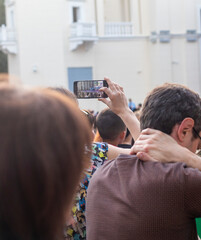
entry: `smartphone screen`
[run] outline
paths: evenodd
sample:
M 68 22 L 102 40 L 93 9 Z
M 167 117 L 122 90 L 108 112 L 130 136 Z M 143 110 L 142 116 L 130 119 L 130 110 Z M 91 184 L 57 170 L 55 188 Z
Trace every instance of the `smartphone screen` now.
M 77 98 L 81 99 L 98 98 L 107 98 L 107 95 L 103 92 L 98 90 L 103 87 L 108 87 L 108 85 L 106 81 L 104 80 L 85 80 L 83 81 L 75 81 L 74 84 L 74 94 L 75 94 Z

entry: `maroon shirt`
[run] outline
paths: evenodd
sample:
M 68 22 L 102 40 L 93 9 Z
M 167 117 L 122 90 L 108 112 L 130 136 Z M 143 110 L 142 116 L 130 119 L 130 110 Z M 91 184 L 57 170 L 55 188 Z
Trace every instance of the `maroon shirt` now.
M 120 155 L 117 159 L 107 162 L 96 172 L 91 180 L 88 190 L 86 214 L 87 228 L 87 240 L 177 240 L 192 240 L 197 239 L 197 235 L 195 221 L 195 217 L 201 217 L 201 172 L 196 169 L 188 168 L 182 163 L 170 163 L 146 162 L 139 160 L 136 156 L 124 155 Z

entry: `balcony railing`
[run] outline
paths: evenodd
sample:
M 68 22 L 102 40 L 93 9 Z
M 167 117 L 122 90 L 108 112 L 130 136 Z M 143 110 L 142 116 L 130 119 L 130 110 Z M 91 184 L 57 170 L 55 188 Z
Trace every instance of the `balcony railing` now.
M 3 52 L 8 53 L 16 54 L 16 37 L 15 30 L 13 29 L 9 29 L 4 25 L 3 24 L 0 28 L 0 48 Z
M 95 23 L 73 23 L 70 27 L 70 34 L 71 38 L 80 37 L 96 37 L 96 27 Z
M 5 25 L 2 25 L 0 28 L 0 40 L 1 44 L 2 42 L 13 41 L 11 42 L 15 41 L 15 31 L 12 29 L 7 29 Z
M 112 22 L 110 23 L 105 23 L 105 36 L 110 37 L 124 37 L 133 36 L 134 34 L 133 24 L 129 22 Z
M 96 28 L 96 24 L 94 23 L 73 23 L 70 27 L 70 50 L 72 51 L 77 49 L 78 47 L 79 46 L 85 43 L 85 46 L 87 42 L 88 46 L 94 43 L 97 39 Z
M 4 2 L 5 6 L 9 6 L 15 4 L 15 0 L 5 0 Z
M 78 46 L 83 44 L 84 43 L 92 43 L 98 40 L 97 34 L 96 31 L 96 24 L 94 23 L 72 23 L 70 27 L 70 50 L 76 50 Z M 123 38 L 126 37 L 130 37 L 134 36 L 133 24 L 129 22 L 116 22 L 114 23 L 105 23 L 104 28 L 104 36 L 107 37 L 117 38 L 119 37 Z

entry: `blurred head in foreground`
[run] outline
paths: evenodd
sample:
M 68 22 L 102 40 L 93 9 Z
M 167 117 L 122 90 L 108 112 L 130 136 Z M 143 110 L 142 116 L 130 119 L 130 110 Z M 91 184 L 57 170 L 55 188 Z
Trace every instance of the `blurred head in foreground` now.
M 63 95 L 68 97 L 72 100 L 78 105 L 79 105 L 78 101 L 74 93 L 65 88 L 61 87 L 50 87 L 49 89 L 57 92 Z
M 6 73 L 0 73 L 0 83 L 8 83 L 9 81 L 9 75 Z
M 11 239 L 20 240 L 46 239 L 51 240 L 59 239 L 62 235 L 62 231 L 66 216 L 71 207 L 71 202 L 82 172 L 85 167 L 88 167 L 90 156 L 90 134 L 89 125 L 86 119 L 75 104 L 70 99 L 50 90 L 27 90 L 10 86 L 0 85 L 0 195 L 0 239 L 3 240 Z

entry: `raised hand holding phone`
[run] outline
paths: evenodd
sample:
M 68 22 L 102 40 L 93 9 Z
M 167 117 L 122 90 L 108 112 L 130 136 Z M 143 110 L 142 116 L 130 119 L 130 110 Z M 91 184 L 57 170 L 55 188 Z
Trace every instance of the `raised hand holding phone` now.
M 116 83 L 112 82 L 109 78 L 105 77 L 104 80 L 107 82 L 108 86 L 109 87 L 104 87 L 99 90 L 102 91 L 109 97 L 107 99 L 103 98 L 97 99 L 100 101 L 101 101 L 107 105 L 115 114 L 120 115 L 124 113 L 125 112 L 129 111 L 128 103 L 122 87 Z
M 110 80 L 110 79 L 106 77 L 103 79 L 107 82 L 108 86 L 108 88 L 104 87 L 99 90 L 102 91 L 106 93 L 108 97 L 109 98 L 103 98 L 97 99 L 100 101 L 104 103 L 116 114 L 123 120 L 125 124 L 128 128 L 130 130 L 131 134 L 135 140 L 137 139 L 140 133 L 140 125 L 138 120 L 135 115 L 130 109 L 128 105 L 127 99 L 125 95 L 122 87 L 115 83 Z

